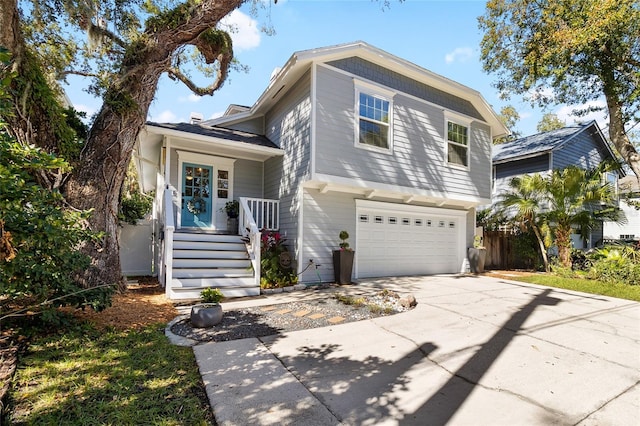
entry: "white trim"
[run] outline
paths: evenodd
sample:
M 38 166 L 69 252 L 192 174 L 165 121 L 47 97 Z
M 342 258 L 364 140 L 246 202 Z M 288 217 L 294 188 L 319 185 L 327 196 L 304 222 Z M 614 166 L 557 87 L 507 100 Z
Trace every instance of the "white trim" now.
M 304 202 L 305 190 L 303 185 L 299 185 L 297 192 L 301 197 L 298 202 L 299 208 L 297 228 L 297 250 L 296 257 L 298 258 L 297 267 L 297 273 L 299 278 L 301 277 L 301 273 L 303 269 L 303 265 L 305 268 L 307 264 L 307 259 L 304 259 L 305 250 L 304 249 L 304 237 L 303 233 L 304 229 Z
M 471 125 L 473 120 L 463 115 L 447 110 L 443 110 L 444 120 L 444 126 L 443 139 L 445 144 L 444 147 L 444 156 L 445 154 L 444 162 L 445 166 L 459 169 L 467 171 L 471 169 L 471 154 L 472 136 Z M 453 163 L 450 163 L 448 159 L 448 145 L 451 143 L 457 146 L 464 146 L 464 145 L 448 140 L 448 122 L 466 127 L 467 131 L 467 139 L 466 150 L 467 154 L 466 165 Z
M 316 188 L 321 185 L 329 184 L 328 190 L 332 191 L 357 193 L 364 194 L 369 198 L 376 196 L 387 196 L 393 194 L 402 197 L 409 195 L 425 197 L 446 203 L 457 204 L 461 202 L 468 204 L 480 205 L 491 204 L 491 199 L 459 194 L 455 194 L 414 188 L 363 180 L 355 178 L 349 178 L 323 174 L 316 174 L 316 180 L 304 182 L 306 187 L 312 187 Z
M 229 181 L 228 196 L 227 200 L 233 200 L 234 177 L 234 167 L 235 159 L 214 156 L 198 153 L 186 151 L 176 150 L 178 163 L 178 176 L 176 192 L 177 192 L 177 216 L 176 227 L 179 229 L 183 228 L 181 219 L 182 207 L 182 181 L 183 177 L 182 175 L 183 163 L 187 162 L 192 164 L 208 166 L 212 168 L 212 175 L 210 179 L 211 189 L 211 229 L 216 229 L 216 211 L 215 200 L 217 200 L 217 171 L 220 169 L 227 169 L 229 173 Z
M 395 93 L 378 85 L 363 81 L 353 78 L 354 90 L 354 146 L 359 149 L 369 150 L 386 154 L 393 154 L 394 142 L 394 132 L 393 128 L 394 112 L 394 99 Z M 388 123 L 382 122 L 372 119 L 360 117 L 360 94 L 362 94 L 388 102 Z M 361 119 L 387 127 L 387 140 L 388 148 L 374 146 L 360 142 L 360 128 L 359 124 Z
M 317 128 L 317 110 L 316 106 L 317 100 L 317 69 L 315 63 L 311 68 L 310 97 L 311 110 L 310 113 L 311 118 L 310 153 L 310 175 L 312 180 L 316 171 L 316 148 L 317 144 L 316 140 Z

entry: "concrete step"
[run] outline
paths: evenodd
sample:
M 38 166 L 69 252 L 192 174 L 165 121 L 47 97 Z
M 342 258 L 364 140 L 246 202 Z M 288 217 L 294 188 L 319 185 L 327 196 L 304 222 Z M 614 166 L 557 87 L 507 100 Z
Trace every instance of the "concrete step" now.
M 199 299 L 201 291 L 208 287 L 190 287 L 188 288 L 173 288 L 169 297 L 173 300 Z M 252 296 L 260 296 L 260 287 L 243 287 L 241 288 L 220 288 L 221 291 L 226 298 L 232 298 Z

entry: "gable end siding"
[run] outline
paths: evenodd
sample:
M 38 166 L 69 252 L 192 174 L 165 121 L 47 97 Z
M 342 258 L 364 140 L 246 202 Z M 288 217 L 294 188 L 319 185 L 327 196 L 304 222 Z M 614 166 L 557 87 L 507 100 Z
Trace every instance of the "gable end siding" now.
M 450 110 L 470 116 L 482 121 L 484 119 L 481 115 L 470 102 L 446 92 L 427 85 L 412 79 L 401 74 L 370 62 L 358 57 L 352 57 L 329 62 L 328 64 L 342 70 L 401 92 L 406 93 L 424 100 L 444 107 Z
M 490 128 L 484 123 L 473 121 L 470 128 L 470 166 L 468 170 L 450 167 L 445 164 L 445 116 L 442 108 L 399 93 L 393 98 L 393 152 L 389 153 L 367 150 L 355 146 L 355 88 L 352 76 L 322 66 L 317 68 L 316 152 L 316 173 L 404 187 L 410 190 L 422 190 L 451 195 L 455 194 L 490 198 L 490 177 L 491 151 Z
M 266 128 L 266 136 L 284 151 L 284 156 L 271 158 L 265 162 L 264 177 L 264 198 L 280 199 L 280 231 L 288 240 L 287 245 L 296 255 L 296 259 L 298 253 L 297 240 L 301 201 L 300 187 L 302 182 L 308 180 L 310 173 L 311 98 L 310 97 L 310 72 L 307 72 L 289 91 L 275 107 L 271 109 L 265 118 Z
M 591 134 L 594 130 L 593 126 L 589 128 L 577 135 L 558 150 L 554 151 L 553 158 L 553 169 L 562 169 L 570 165 L 574 165 L 586 169 L 591 169 L 597 167 L 604 159 L 611 158 L 607 149 L 597 142 L 596 135 Z

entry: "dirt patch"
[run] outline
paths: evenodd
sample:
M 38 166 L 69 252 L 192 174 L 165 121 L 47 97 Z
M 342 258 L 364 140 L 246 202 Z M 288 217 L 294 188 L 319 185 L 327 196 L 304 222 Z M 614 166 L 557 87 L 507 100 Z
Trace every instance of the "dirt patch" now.
M 483 275 L 496 278 L 507 279 L 512 279 L 515 277 L 535 275 L 536 273 L 535 271 L 525 270 L 485 270 Z
M 138 283 L 128 285 L 125 293 L 115 295 L 112 300 L 112 306 L 100 312 L 96 312 L 91 309 L 79 310 L 73 310 L 73 316 L 91 322 L 99 329 L 114 328 L 118 330 L 139 329 L 155 323 L 166 323 L 172 320 L 179 314 L 172 302 L 165 297 L 164 290 L 155 278 L 139 278 Z

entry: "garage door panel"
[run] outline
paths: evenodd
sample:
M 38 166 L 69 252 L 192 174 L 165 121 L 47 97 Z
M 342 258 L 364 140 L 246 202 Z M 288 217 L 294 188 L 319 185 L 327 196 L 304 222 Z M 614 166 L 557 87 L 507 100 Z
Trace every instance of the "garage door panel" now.
M 411 211 L 403 211 L 404 205 L 397 205 L 397 211 L 393 209 L 396 205 L 370 202 L 371 208 L 358 208 L 356 218 L 358 227 L 356 249 L 356 258 L 359 277 L 448 273 L 458 272 L 460 266 L 461 236 L 464 231 L 464 222 L 460 216 L 465 213 L 450 214 L 433 214 L 433 208 L 426 208 L 424 213 L 416 211 L 420 209 L 411 205 Z M 369 219 L 364 223 L 359 219 L 364 215 Z M 380 205 L 380 209 L 375 208 L 376 203 Z

